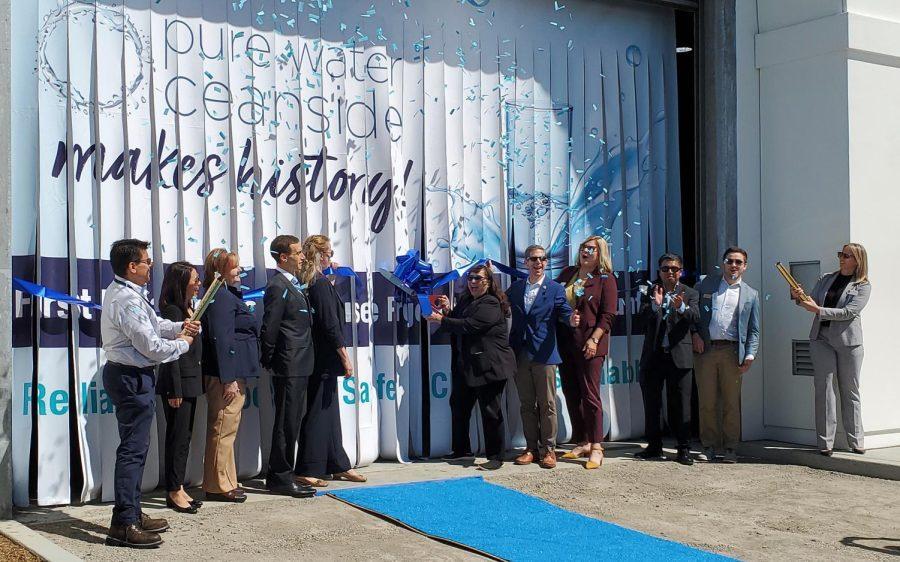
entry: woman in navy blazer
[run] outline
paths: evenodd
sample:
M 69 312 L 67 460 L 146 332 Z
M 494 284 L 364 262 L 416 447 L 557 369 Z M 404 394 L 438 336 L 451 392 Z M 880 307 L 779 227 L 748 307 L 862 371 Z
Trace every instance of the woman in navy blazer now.
M 242 503 L 246 498 L 238 483 L 234 451 L 234 445 L 245 400 L 246 380 L 258 377 L 259 363 L 259 334 L 257 318 L 244 302 L 240 290 L 240 269 L 237 255 L 222 248 L 211 250 L 205 261 L 204 288 L 209 289 L 217 273 L 224 277 L 225 283 L 217 291 L 202 318 L 203 350 L 203 369 L 208 403 L 207 440 L 205 453 L 203 487 L 208 499 Z
M 563 360 L 560 369 L 562 386 L 573 427 L 573 440 L 579 444 L 571 452 L 564 454 L 563 458 L 590 457 L 585 467 L 591 469 L 599 467 L 603 459 L 602 441 L 604 437 L 600 393 L 600 377 L 604 360 L 609 352 L 611 327 L 617 311 L 617 288 L 608 245 L 604 238 L 592 235 L 580 244 L 577 265 L 565 268 L 556 280 L 565 287 L 567 300 L 580 317 L 579 327 L 573 329 L 569 338 L 560 338 L 560 349 Z

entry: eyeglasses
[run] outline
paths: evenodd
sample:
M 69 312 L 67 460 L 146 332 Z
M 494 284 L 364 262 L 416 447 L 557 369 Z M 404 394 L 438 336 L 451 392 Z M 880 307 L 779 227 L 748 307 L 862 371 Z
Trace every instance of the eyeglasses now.
M 597 252 L 598 248 L 594 246 L 584 246 L 579 250 L 590 255 L 596 254 L 595 253 Z
M 839 251 L 838 253 L 837 251 L 837 257 L 840 259 L 850 259 L 854 257 L 852 254 L 844 253 L 843 251 Z
M 479 282 L 483 281 L 487 278 L 486 277 L 479 275 L 468 275 L 467 278 L 468 282 Z
M 738 259 L 726 259 L 725 258 L 724 263 L 728 265 L 735 265 L 739 266 L 744 265 L 745 261 Z
M 531 256 L 527 258 L 526 257 L 526 261 L 535 262 L 547 262 L 549 258 L 545 256 Z
M 152 266 L 153 262 L 152 258 L 148 258 L 145 260 L 138 260 L 132 263 L 141 263 L 145 264 L 149 267 Z
M 334 255 L 334 251 L 332 250 L 329 251 L 323 254 L 325 257 L 332 258 Z
M 659 268 L 661 272 L 668 273 L 676 273 L 680 272 L 682 268 L 677 266 L 663 266 Z

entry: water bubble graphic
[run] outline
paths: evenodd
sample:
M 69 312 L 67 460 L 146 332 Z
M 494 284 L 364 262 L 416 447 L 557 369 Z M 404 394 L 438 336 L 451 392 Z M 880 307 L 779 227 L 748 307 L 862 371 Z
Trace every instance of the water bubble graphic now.
M 59 94 L 63 99 L 70 100 L 74 108 L 83 111 L 89 111 L 93 106 L 89 84 L 69 84 L 67 78 L 62 78 L 56 69 L 61 69 L 63 77 L 68 76 L 67 60 L 56 60 L 53 54 L 65 52 L 65 49 L 54 48 L 52 44 L 56 41 L 66 41 L 68 24 L 92 25 L 96 22 L 97 27 L 118 34 L 124 38 L 125 56 L 127 61 L 126 67 L 125 86 L 126 96 L 133 95 L 144 80 L 143 69 L 148 56 L 143 40 L 131 20 L 120 11 L 98 4 L 87 4 L 74 0 L 48 13 L 38 33 L 38 67 L 41 81 Z M 121 94 L 112 94 L 108 99 L 98 100 L 95 107 L 102 111 L 122 105 L 123 99 Z M 87 94 L 81 92 L 82 87 Z
M 626 50 L 626 60 L 629 66 L 634 67 L 638 67 L 642 62 L 642 53 L 639 47 L 635 45 L 630 45 Z

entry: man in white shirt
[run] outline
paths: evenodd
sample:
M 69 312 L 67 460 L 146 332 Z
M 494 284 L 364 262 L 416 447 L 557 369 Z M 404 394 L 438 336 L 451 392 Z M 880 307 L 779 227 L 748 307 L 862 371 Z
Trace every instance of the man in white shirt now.
M 110 261 L 115 277 L 104 295 L 101 322 L 101 336 L 107 361 L 103 370 L 104 386 L 115 406 L 120 442 L 117 448 L 114 475 L 114 504 L 112 520 L 106 540 L 106 545 L 136 548 L 155 548 L 163 542 L 158 534 L 170 527 L 165 519 L 149 517 L 141 512 L 141 482 L 150 440 L 150 431 L 155 411 L 155 366 L 161 363 L 173 361 L 186 352 L 200 329 L 199 321 L 172 322 L 158 317 L 143 290 L 149 280 L 152 262 L 148 255 L 149 242 L 132 239 L 115 241 L 110 248 Z
M 693 334 L 693 347 L 696 354 L 695 367 L 699 404 L 700 437 L 704 450 L 699 459 L 711 462 L 720 457 L 729 464 L 737 461 L 736 448 L 741 438 L 741 394 L 742 376 L 750 368 L 758 351 L 760 339 L 760 306 L 757 292 L 741 280 L 748 266 L 747 251 L 737 247 L 729 247 L 723 255 L 723 275 L 707 276 L 695 286 L 700 296 L 700 319 Z M 720 420 L 719 413 L 720 406 L 723 412 Z

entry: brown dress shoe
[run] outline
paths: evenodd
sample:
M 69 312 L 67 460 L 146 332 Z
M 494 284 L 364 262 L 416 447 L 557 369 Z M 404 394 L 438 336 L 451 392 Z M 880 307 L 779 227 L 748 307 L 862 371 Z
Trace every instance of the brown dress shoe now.
M 557 461 L 555 453 L 553 450 L 549 450 L 540 460 L 539 465 L 541 468 L 550 469 L 557 467 Z
M 237 503 L 242 503 L 248 499 L 246 495 L 241 489 L 236 489 L 223 493 L 218 493 L 206 492 L 206 499 L 213 501 Z
M 124 526 L 111 525 L 107 536 L 104 543 L 109 546 L 116 546 L 134 548 L 155 548 L 162 544 L 162 540 L 158 533 L 141 529 L 137 523 Z
M 514 463 L 516 465 L 527 465 L 531 464 L 534 460 L 534 455 L 531 450 L 526 450 L 524 453 L 515 458 Z
M 166 519 L 162 518 L 152 518 L 142 512 L 140 521 L 138 525 L 143 531 L 158 533 L 163 532 L 169 529 L 169 525 Z

